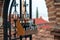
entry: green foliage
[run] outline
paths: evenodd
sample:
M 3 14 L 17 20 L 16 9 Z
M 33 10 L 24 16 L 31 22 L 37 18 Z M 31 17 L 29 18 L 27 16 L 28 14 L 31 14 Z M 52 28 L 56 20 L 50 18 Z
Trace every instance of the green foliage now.
M 38 6 L 36 9 L 36 18 L 38 18 Z

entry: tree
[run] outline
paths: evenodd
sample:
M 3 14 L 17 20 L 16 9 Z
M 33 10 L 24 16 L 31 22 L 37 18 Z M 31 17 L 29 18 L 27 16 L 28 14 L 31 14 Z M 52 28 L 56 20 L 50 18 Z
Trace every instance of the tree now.
M 36 9 L 36 18 L 38 18 L 38 6 Z

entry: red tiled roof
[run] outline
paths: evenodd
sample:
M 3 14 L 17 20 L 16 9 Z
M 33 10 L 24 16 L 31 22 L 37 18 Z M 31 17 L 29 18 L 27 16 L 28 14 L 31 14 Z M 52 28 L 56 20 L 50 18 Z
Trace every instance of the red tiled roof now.
M 36 18 L 35 20 L 35 24 L 40 24 L 49 23 L 41 17 L 40 18 Z
M 40 18 L 36 18 L 35 20 L 35 24 L 44 24 L 49 22 L 45 20 L 44 20 L 41 16 Z M 47 25 L 43 25 L 38 27 L 39 29 L 40 27 L 44 29 L 49 29 L 50 27 L 48 24 Z

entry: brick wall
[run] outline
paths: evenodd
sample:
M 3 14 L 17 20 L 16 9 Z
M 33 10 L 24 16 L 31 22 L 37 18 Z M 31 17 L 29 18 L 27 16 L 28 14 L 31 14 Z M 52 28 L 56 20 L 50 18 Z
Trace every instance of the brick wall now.
M 2 15 L 3 9 L 3 1 L 0 0 L 0 17 Z

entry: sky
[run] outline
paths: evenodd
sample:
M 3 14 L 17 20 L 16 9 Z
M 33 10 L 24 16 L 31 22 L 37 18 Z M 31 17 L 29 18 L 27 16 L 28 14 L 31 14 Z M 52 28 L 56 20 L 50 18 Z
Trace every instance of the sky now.
M 35 1 L 37 0 L 32 0 L 33 4 L 32 2 L 32 10 L 33 8 L 32 13 L 35 13 L 33 15 L 34 17 L 32 18 L 36 18 L 36 7 L 38 7 L 39 17 L 41 16 L 46 20 L 48 20 L 48 14 L 46 5 L 45 0 L 39 0 Z
M 48 21 L 48 14 L 46 4 L 45 0 L 32 0 L 32 18 L 36 18 L 36 9 L 38 6 L 38 11 L 39 15 L 38 15 L 40 19 L 40 16 L 42 16 L 42 18 Z M 19 9 L 20 10 L 19 8 L 20 4 L 19 5 L 19 0 L 17 0 L 18 5 L 17 8 L 18 13 L 20 13 Z M 29 5 L 27 7 L 28 14 L 29 13 L 28 8 L 29 10 Z M 29 3 L 29 0 L 26 0 L 27 2 L 28 5 Z M 13 7 L 12 14 L 14 10 L 14 9 Z M 12 1 L 13 0 L 11 0 L 11 1 Z

